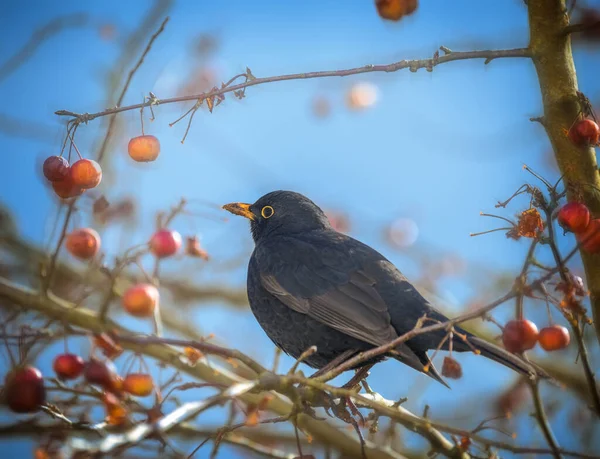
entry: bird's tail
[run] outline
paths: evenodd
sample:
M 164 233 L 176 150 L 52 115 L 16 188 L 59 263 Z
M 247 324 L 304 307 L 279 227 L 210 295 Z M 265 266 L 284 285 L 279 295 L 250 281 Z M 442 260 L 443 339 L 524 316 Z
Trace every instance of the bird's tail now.
M 470 334 L 467 339 L 474 348 L 480 351 L 483 356 L 502 364 L 522 374 L 529 375 L 534 375 L 540 378 L 547 379 L 551 378 L 542 368 L 535 364 L 519 357 L 496 345 Z M 460 348 L 454 348 L 458 351 L 468 351 L 473 349 L 462 341 Z M 457 344 L 456 339 L 452 345 Z

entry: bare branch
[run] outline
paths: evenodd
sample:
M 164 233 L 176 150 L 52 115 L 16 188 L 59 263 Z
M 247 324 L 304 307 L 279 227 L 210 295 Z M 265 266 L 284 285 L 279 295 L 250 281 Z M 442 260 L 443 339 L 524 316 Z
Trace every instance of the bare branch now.
M 600 28 L 600 21 L 594 21 L 596 22 L 587 23 L 571 24 L 567 26 L 563 29 L 563 34 L 566 35 L 588 31 L 594 29 Z
M 146 438 L 151 434 L 167 432 L 176 425 L 196 416 L 203 411 L 230 398 L 237 397 L 247 393 L 257 386 L 257 382 L 241 382 L 231 386 L 220 394 L 201 401 L 187 403 L 152 424 L 139 424 L 124 433 L 118 434 L 111 434 L 99 441 L 95 442 L 87 441 L 81 438 L 75 437 L 70 437 L 67 442 L 67 448 L 72 450 L 71 452 L 75 453 L 79 451 L 83 451 L 94 454 L 107 454 L 123 446 L 130 444 L 135 444 Z
M 78 327 L 96 333 L 108 332 L 112 331 L 124 335 L 130 333 L 111 320 L 101 321 L 94 312 L 82 307 L 78 307 L 51 294 L 45 298 L 36 292 L 17 285 L 0 277 L 0 297 L 27 310 L 34 310 L 42 312 L 48 316 L 58 318 L 74 327 Z M 221 385 L 229 386 L 241 382 L 241 378 L 215 363 L 208 365 L 200 361 L 191 367 L 178 351 L 171 347 L 163 344 L 154 344 L 142 345 L 131 342 L 122 342 L 123 347 L 137 353 L 143 354 L 169 364 L 173 368 L 199 379 Z M 316 438 L 340 451 L 352 456 L 360 456 L 361 445 L 353 436 L 329 423 L 317 420 L 301 413 L 297 419 L 298 426 Z M 367 442 L 368 459 L 399 459 L 403 456 L 390 450 L 381 448 Z M 269 402 L 266 408 L 281 415 L 289 415 L 294 406 L 281 396 L 275 396 Z M 264 394 L 247 393 L 239 397 L 244 402 L 257 404 L 264 398 Z
M 414 72 L 425 67 L 429 72 L 437 65 L 454 61 L 473 59 L 485 59 L 485 64 L 496 58 L 517 58 L 530 57 L 530 52 L 528 48 L 517 48 L 505 50 L 491 50 L 456 52 L 450 52 L 444 55 L 427 59 L 413 60 L 405 60 L 385 65 L 369 65 L 345 70 L 323 71 L 283 75 L 260 78 L 248 78 L 245 82 L 235 85 L 227 86 L 205 93 L 159 100 L 160 105 L 189 101 L 201 101 L 219 96 L 228 93 L 242 90 L 248 87 L 269 83 L 293 80 L 299 80 L 330 77 L 340 77 L 377 72 L 394 72 L 404 69 L 409 69 Z M 98 113 L 88 114 L 80 114 L 67 110 L 59 110 L 54 113 L 60 116 L 68 116 L 74 119 L 87 122 L 103 116 L 111 115 L 130 110 L 137 110 L 157 102 L 147 101 L 142 103 L 128 106 L 111 108 Z
M 553 433 L 546 415 L 542 399 L 540 394 L 538 381 L 534 380 L 530 385 L 536 411 L 536 417 L 546 440 L 552 451 L 552 453 L 555 459 L 559 459 L 562 457 L 558 443 Z

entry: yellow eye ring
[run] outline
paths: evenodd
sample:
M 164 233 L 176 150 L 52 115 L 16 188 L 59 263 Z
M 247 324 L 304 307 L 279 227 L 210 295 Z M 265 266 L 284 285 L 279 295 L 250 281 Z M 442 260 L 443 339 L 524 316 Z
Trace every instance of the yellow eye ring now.
M 273 216 L 274 214 L 274 209 L 270 206 L 264 206 L 261 211 L 261 214 L 263 218 L 267 219 Z

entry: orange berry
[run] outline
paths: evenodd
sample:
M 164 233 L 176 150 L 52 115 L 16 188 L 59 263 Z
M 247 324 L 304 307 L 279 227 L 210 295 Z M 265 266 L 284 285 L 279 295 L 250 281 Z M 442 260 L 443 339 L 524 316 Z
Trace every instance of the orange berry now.
M 148 284 L 138 284 L 129 288 L 122 297 L 122 303 L 125 310 L 134 317 L 148 317 L 152 316 L 159 301 L 159 291 L 154 285 Z
M 160 152 L 160 144 L 158 139 L 152 135 L 144 135 L 135 137 L 130 140 L 128 146 L 128 152 L 130 157 L 137 162 L 150 162 L 155 160 L 158 156 Z
M 558 325 L 553 325 L 551 326 L 542 328 L 539 333 L 538 340 L 541 347 L 547 351 L 553 351 L 566 348 L 570 342 L 570 336 L 569 332 L 565 327 Z
M 412 14 L 417 8 L 418 4 L 418 0 L 375 0 L 376 7 L 379 15 L 384 19 L 397 21 L 403 17 L 403 16 Z
M 70 174 L 74 184 L 84 189 L 88 189 L 96 187 L 101 182 L 102 176 L 102 171 L 99 164 L 93 160 L 85 159 L 80 159 L 71 166 L 71 174 Z
M 522 352 L 533 348 L 537 342 L 538 334 L 537 326 L 532 321 L 521 319 L 519 320 L 511 320 L 505 325 L 502 336 L 502 340 L 505 348 L 510 352 Z
M 123 390 L 128 393 L 135 396 L 144 397 L 149 395 L 153 392 L 154 386 L 152 378 L 150 375 L 141 373 L 131 373 L 125 377 L 123 384 Z
M 85 260 L 93 258 L 98 252 L 100 248 L 101 242 L 99 234 L 95 230 L 88 228 L 84 228 L 82 229 L 77 229 L 68 234 L 66 240 L 66 250 L 74 256 L 80 259 Z
M 63 199 L 66 199 L 74 197 L 79 196 L 84 192 L 84 189 L 74 183 L 69 173 L 63 180 L 59 181 L 52 181 L 51 185 L 56 195 Z

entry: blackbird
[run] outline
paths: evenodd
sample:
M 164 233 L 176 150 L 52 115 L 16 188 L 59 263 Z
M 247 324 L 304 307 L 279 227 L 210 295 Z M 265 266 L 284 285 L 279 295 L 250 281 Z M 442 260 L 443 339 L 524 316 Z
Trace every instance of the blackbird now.
M 312 345 L 318 350 L 303 361 L 311 367 L 321 369 L 332 362 L 338 363 L 359 353 L 387 343 L 414 328 L 418 320 L 424 316 L 434 321 L 444 322 L 449 319 L 433 307 L 392 263 L 371 247 L 333 229 L 323 211 L 307 197 L 292 191 L 275 191 L 265 195 L 253 204 L 231 203 L 222 207 L 229 212 L 248 218 L 255 245 L 248 267 L 247 290 L 251 310 L 270 339 L 287 354 L 297 358 Z M 437 349 L 447 333 L 444 329 L 414 336 L 386 355 L 358 365 L 370 365 L 386 357 L 391 357 L 429 376 L 447 386 L 427 355 L 428 350 Z M 540 373 L 540 370 L 514 355 L 455 326 L 452 341 L 452 350 L 458 352 L 478 350 L 485 356 L 523 374 Z M 448 339 L 440 349 L 449 350 Z M 469 344 L 456 335 L 466 335 Z

